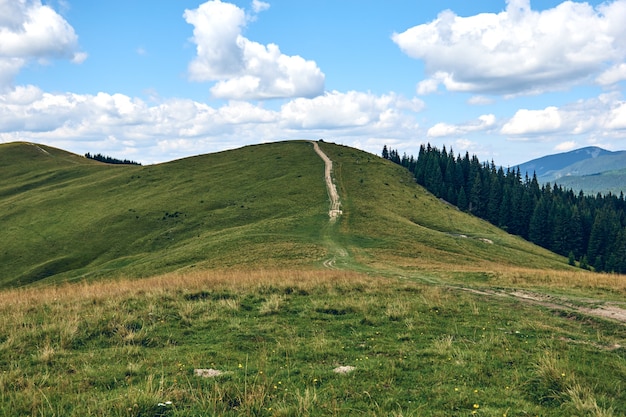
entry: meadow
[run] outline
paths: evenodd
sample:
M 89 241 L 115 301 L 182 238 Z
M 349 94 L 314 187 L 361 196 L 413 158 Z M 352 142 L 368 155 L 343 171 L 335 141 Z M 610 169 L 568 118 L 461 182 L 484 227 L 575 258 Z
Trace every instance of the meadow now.
M 622 320 L 593 314 L 601 310 L 626 311 L 626 277 L 593 273 L 568 266 L 565 259 L 446 205 L 418 186 L 402 168 L 365 152 L 329 143 L 318 144 L 333 161 L 335 182 L 342 201 L 342 217 L 329 222 L 323 163 L 309 142 L 299 141 L 256 146 L 149 167 L 109 167 L 54 149 L 22 144 L 0 149 L 0 165 L 11 168 L 12 177 L 0 177 L 3 241 L 0 257 L 0 399 L 0 416 L 352 416 L 621 416 L 626 408 L 626 328 Z
M 450 285 L 420 282 L 419 272 L 412 279 L 386 278 L 345 271 L 263 270 L 171 274 L 140 280 L 118 280 L 10 290 L 0 293 L 0 415 L 75 416 L 173 416 L 238 415 L 293 416 L 297 415 L 494 416 L 619 416 L 626 409 L 624 344 L 626 333 L 623 323 L 538 307 L 515 298 L 491 297 L 466 291 Z M 613 276 L 600 276 L 579 291 L 613 291 L 624 294 L 623 284 L 615 288 Z M 534 278 L 521 269 L 516 279 L 532 286 Z M 223 371 L 218 377 L 202 377 L 196 370 Z M 355 368 L 344 375 L 333 371 L 341 365 Z

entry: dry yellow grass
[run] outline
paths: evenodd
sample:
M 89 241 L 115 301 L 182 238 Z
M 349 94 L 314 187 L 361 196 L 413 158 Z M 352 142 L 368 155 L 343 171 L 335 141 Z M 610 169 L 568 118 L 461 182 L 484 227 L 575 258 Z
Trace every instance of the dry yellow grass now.
M 76 302 L 106 302 L 115 299 L 146 295 L 157 295 L 175 291 L 189 292 L 207 290 L 249 291 L 265 287 L 279 286 L 309 291 L 321 287 L 341 287 L 347 284 L 351 286 L 358 285 L 366 289 L 374 290 L 383 286 L 393 278 L 375 277 L 356 272 L 336 270 L 303 270 L 266 270 L 244 271 L 231 270 L 219 271 L 214 270 L 166 274 L 144 279 L 122 279 L 62 284 L 45 287 L 37 286 L 0 291 L 0 311 L 9 312 L 14 315 L 20 315 L 32 305 L 51 304 L 67 305 Z M 458 277 L 466 273 L 479 273 L 489 278 L 484 284 L 488 286 L 511 287 L 538 287 L 560 289 L 605 290 L 626 294 L 626 275 L 598 273 L 581 270 L 541 270 L 525 268 L 501 266 L 497 268 L 456 268 L 431 272 L 443 281 L 458 281 Z M 64 310 L 70 319 L 73 311 Z M 402 275 L 410 277 L 411 273 L 406 271 Z M 431 291 L 440 291 L 435 286 Z M 69 320 L 70 324 L 76 322 Z
M 492 277 L 490 284 L 496 284 L 506 286 L 538 286 L 559 289 L 569 289 L 573 288 L 582 289 L 600 289 L 626 293 L 626 275 L 603 273 L 598 273 L 582 270 L 547 270 L 527 269 L 504 266 L 492 271 L 484 271 Z
M 157 295 L 175 291 L 189 292 L 207 290 L 247 291 L 265 287 L 278 286 L 306 290 L 322 287 L 333 287 L 347 284 L 374 288 L 385 284 L 386 278 L 373 278 L 366 275 L 348 271 L 328 270 L 273 270 L 239 271 L 227 270 L 229 271 L 204 271 L 180 273 L 172 273 L 144 279 L 122 279 L 63 284 L 46 287 L 38 286 L 7 290 L 0 292 L 0 311 L 13 311 L 17 314 L 32 305 L 49 304 L 68 304 L 74 302 L 104 302 L 108 300 L 145 295 Z

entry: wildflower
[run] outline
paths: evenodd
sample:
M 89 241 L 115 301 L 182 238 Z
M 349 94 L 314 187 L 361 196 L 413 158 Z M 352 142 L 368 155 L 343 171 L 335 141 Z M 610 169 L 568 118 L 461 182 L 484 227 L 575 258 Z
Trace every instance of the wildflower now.
M 480 408 L 479 404 L 473 404 L 473 408 L 476 409 Z
M 243 368 L 243 366 L 240 362 L 238 365 L 238 368 Z

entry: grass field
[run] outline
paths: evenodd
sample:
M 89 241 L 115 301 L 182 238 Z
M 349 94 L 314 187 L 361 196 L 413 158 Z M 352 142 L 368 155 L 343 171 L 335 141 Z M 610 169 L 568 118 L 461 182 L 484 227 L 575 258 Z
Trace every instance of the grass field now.
M 0 294 L 0 369 L 0 415 L 83 416 L 301 415 L 492 416 L 619 416 L 626 409 L 624 344 L 626 332 L 622 324 L 575 315 L 566 315 L 509 298 L 487 297 L 445 286 L 338 271 L 265 271 L 249 272 L 210 272 L 168 275 L 142 280 L 70 284 L 55 288 L 9 290 Z M 224 372 L 221 376 L 206 378 L 195 374 L 197 369 L 212 369 Z M 354 371 L 340 375 L 332 370 L 340 366 L 353 366 Z M 612 287 L 611 277 L 597 286 Z
M 623 320 L 594 314 L 602 310 L 626 312 L 626 277 L 593 273 L 569 267 L 566 260 L 442 203 L 416 184 L 402 168 L 373 155 L 329 143 L 318 144 L 333 161 L 335 182 L 341 198 L 343 214 L 337 221 L 329 222 L 323 163 L 307 141 L 260 145 L 148 167 L 102 165 L 52 148 L 28 144 L 0 145 L 0 201 L 3 242 L 0 251 L 0 386 L 0 416 L 205 416 L 210 415 L 303 416 L 622 416 L 626 407 L 626 327 Z

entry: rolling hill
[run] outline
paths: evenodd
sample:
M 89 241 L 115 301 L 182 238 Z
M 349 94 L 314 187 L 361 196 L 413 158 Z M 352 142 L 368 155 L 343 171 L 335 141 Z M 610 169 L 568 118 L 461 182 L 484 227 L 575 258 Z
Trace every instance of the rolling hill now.
M 586 194 L 607 193 L 619 194 L 621 192 L 626 192 L 626 151 L 608 151 L 598 147 L 586 147 L 572 151 L 545 156 L 518 165 L 523 176 L 526 172 L 530 176 L 535 173 L 541 185 L 548 182 L 556 183 L 566 188 L 570 188 L 577 192 L 581 190 Z
M 567 266 L 566 260 L 498 229 L 443 202 L 419 187 L 402 166 L 359 150 L 319 141 L 320 155 L 307 140 L 258 145 L 151 166 L 108 165 L 42 145 L 18 143 L 0 145 L 0 367 L 0 415 L 77 416 L 186 416 L 193 415 L 254 416 L 403 415 L 462 416 L 472 415 L 617 416 L 626 408 L 626 395 L 620 384 L 626 374 L 626 281 L 622 275 L 591 272 Z M 332 161 L 332 180 L 341 203 L 330 205 L 325 160 Z
M 142 277 L 171 271 L 214 268 L 319 267 L 331 259 L 331 265 L 366 270 L 372 266 L 392 263 L 401 267 L 432 268 L 451 264 L 460 269 L 492 264 L 566 268 L 563 259 L 440 202 L 413 181 L 406 170 L 378 157 L 352 148 L 326 143 L 318 143 L 334 163 L 334 177 L 342 201 L 343 217 L 331 224 L 328 218 L 328 197 L 324 181 L 324 163 L 308 141 L 290 141 L 251 146 L 231 151 L 198 156 L 150 166 L 107 165 L 51 147 L 27 143 L 13 143 L 0 145 L 0 202 L 3 243 L 0 252 L 0 286 L 17 286 L 38 282 L 121 276 Z

